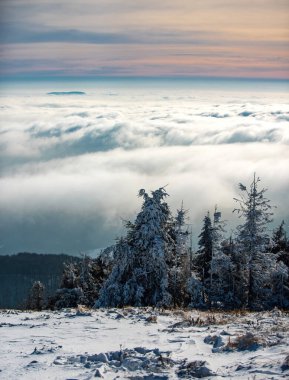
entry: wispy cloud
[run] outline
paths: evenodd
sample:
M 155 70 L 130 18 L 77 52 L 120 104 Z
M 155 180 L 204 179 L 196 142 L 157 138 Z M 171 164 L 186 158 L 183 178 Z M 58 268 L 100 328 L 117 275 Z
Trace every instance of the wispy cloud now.
M 60 29 L 36 25 L 14 24 L 3 23 L 0 27 L 1 31 L 1 43 L 7 44 L 16 43 L 31 43 L 64 42 L 68 43 L 105 44 L 119 44 L 134 43 L 137 41 L 131 36 L 118 33 L 92 32 L 75 29 Z

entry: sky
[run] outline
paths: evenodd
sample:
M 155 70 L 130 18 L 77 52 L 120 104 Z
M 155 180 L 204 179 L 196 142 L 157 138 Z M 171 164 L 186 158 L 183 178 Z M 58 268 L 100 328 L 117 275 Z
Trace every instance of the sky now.
M 79 1 L 63 0 L 1 0 L 0 32 L 1 46 L 0 71 L 2 76 L 15 78 L 34 77 L 71 76 L 75 77 L 106 76 L 171 76 L 260 78 L 289 79 L 289 51 L 288 47 L 289 33 L 289 4 L 287 0 L 178 0 L 163 0 L 158 2 L 150 0 L 83 0 Z

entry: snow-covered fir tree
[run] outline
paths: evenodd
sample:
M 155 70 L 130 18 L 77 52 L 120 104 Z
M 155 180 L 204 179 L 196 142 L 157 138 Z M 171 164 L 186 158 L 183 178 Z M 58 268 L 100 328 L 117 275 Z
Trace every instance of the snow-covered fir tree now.
M 283 307 L 289 307 L 289 278 L 288 274 L 289 270 L 289 243 L 286 232 L 285 228 L 285 224 L 284 219 L 281 223 L 273 232 L 270 250 L 276 256 L 279 267 L 279 271 L 276 271 L 276 266 L 274 269 L 273 280 L 275 297 L 278 301 L 276 302 Z
M 181 208 L 177 210 L 177 214 L 172 225 L 171 235 L 173 242 L 173 250 L 171 259 L 169 263 L 169 289 L 172 296 L 173 307 L 182 306 L 187 303 L 187 282 L 191 274 L 191 258 L 190 235 L 188 231 L 188 227 L 186 224 L 186 217 L 187 211 L 183 209 L 183 203 Z
M 81 262 L 79 270 L 78 287 L 82 289 L 83 294 L 83 298 L 79 301 L 85 305 L 92 305 L 96 296 L 96 288 L 97 282 L 95 278 L 94 277 L 93 268 L 95 264 L 95 261 L 85 254 L 83 254 L 82 257 L 82 262 Z
M 221 213 L 215 208 L 213 223 L 208 212 L 204 219 L 202 231 L 199 236 L 199 249 L 194 260 L 194 266 L 196 273 L 192 275 L 192 279 L 189 283 L 189 290 L 198 305 L 206 305 L 209 307 L 230 307 L 233 301 L 232 284 L 232 270 L 233 266 L 231 258 L 225 251 L 224 223 L 221 219 Z M 196 285 L 197 297 L 193 288 L 192 284 Z M 200 290 L 202 293 L 202 303 L 199 298 Z M 191 306 L 195 303 L 191 300 Z M 196 283 L 200 280 L 200 284 Z
M 259 190 L 258 185 L 261 180 L 254 175 L 253 180 L 249 188 L 240 183 L 239 187 L 242 192 L 241 198 L 235 200 L 240 206 L 233 211 L 238 213 L 240 217 L 244 218 L 244 223 L 238 227 L 237 243 L 236 247 L 235 258 L 236 267 L 234 280 L 235 284 L 235 298 L 239 305 L 243 307 L 257 309 L 267 307 L 269 300 L 273 295 L 272 282 L 272 267 L 278 272 L 283 270 L 277 263 L 276 257 L 271 254 L 266 252 L 266 247 L 268 247 L 269 237 L 267 233 L 267 225 L 271 222 L 272 214 L 272 207 L 269 200 L 265 196 L 266 189 Z
M 226 254 L 224 249 L 225 239 L 224 235 L 225 231 L 225 222 L 221 220 L 221 212 L 218 211 L 216 206 L 214 214 L 214 219 L 212 229 L 212 258 L 210 264 L 210 281 L 206 284 L 209 302 L 210 306 L 215 307 L 230 307 L 233 302 L 233 287 L 232 282 L 233 264 L 231 258 L 231 256 Z
M 273 231 L 271 247 L 271 251 L 275 253 L 281 252 L 286 252 L 289 247 L 288 244 L 289 244 L 288 241 L 286 234 L 285 225 L 284 219 L 279 226 Z
M 116 246 L 116 262 L 111 274 L 101 290 L 100 296 L 96 303 L 97 307 L 123 306 L 125 305 L 142 306 L 150 305 L 161 306 L 169 306 L 172 302 L 172 297 L 169 291 L 169 278 L 168 263 L 171 259 L 173 251 L 173 242 L 169 232 L 172 223 L 170 210 L 165 200 L 168 195 L 163 187 L 151 192 L 151 196 L 143 189 L 139 191 L 139 196 L 143 198 L 143 202 L 141 210 L 137 216 L 134 223 L 128 223 L 127 228 L 127 236 L 121 239 Z
M 208 211 L 204 219 L 199 239 L 199 248 L 193 260 L 191 260 L 190 236 L 186 223 L 186 212 L 182 206 L 173 218 L 166 200 L 167 193 L 163 187 L 149 193 L 140 189 L 139 194 L 143 202 L 135 221 L 126 223 L 126 235 L 118 240 L 114 246 L 104 250 L 96 260 L 84 255 L 81 261 L 65 265 L 61 286 L 51 303 L 53 308 L 74 307 L 80 304 L 99 307 L 148 306 L 173 307 L 220 308 L 231 308 L 268 309 L 276 306 L 289 308 L 288 243 L 283 222 L 274 232 L 271 241 L 267 233 L 267 226 L 273 214 L 270 202 L 265 196 L 266 189 L 258 189 L 260 179 L 255 177 L 249 188 L 240 184 L 241 195 L 239 199 L 235 199 L 239 205 L 235 210 L 244 221 L 237 229 L 236 238 L 225 239 L 224 223 L 221 218 L 221 213 L 215 209 L 213 222 Z
M 203 290 L 205 290 L 206 286 L 210 279 L 210 273 L 212 256 L 213 244 L 213 230 L 212 223 L 209 210 L 203 220 L 203 226 L 201 232 L 199 236 L 199 243 L 198 241 L 199 248 L 196 256 L 194 259 L 194 268 L 198 276 L 201 281 Z M 203 301 L 205 304 L 206 300 L 205 297 L 205 293 L 203 293 Z
M 78 264 L 75 262 L 70 262 L 68 263 L 64 263 L 64 267 L 62 276 L 60 288 L 73 289 L 78 287 L 79 272 L 78 268 Z
M 187 292 L 189 297 L 188 306 L 192 308 L 206 308 L 207 306 L 204 295 L 205 292 L 203 283 L 195 272 L 192 272 L 190 277 L 187 282 Z
M 58 309 L 70 307 L 77 307 L 78 304 L 83 304 L 84 294 L 82 289 L 79 284 L 80 267 L 78 262 L 71 262 L 67 263 L 64 263 L 64 267 L 61 281 L 60 288 L 57 290 L 55 295 L 49 300 L 49 304 L 50 308 L 54 309 L 54 308 Z
M 90 258 L 88 255 L 82 254 L 82 261 L 72 262 L 64 264 L 64 268 L 60 287 L 55 294 L 49 301 L 50 308 L 54 308 L 75 307 L 79 305 L 93 306 L 96 298 L 98 297 L 100 289 L 110 273 L 114 259 L 112 253 L 112 247 L 108 247 L 95 259 Z

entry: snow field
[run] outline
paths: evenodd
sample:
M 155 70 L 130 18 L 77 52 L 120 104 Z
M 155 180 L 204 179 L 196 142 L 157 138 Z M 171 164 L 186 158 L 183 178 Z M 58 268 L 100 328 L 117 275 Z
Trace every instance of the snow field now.
M 62 380 L 75 379 L 90 379 L 101 376 L 107 380 L 116 379 L 172 379 L 202 377 L 218 379 L 288 379 L 289 371 L 288 355 L 289 351 L 289 315 L 278 310 L 270 312 L 248 313 L 215 313 L 192 311 L 163 311 L 150 308 L 136 308 L 85 310 L 80 308 L 57 311 L 36 312 L 7 310 L 0 311 L 0 379 L 27 379 L 31 380 L 48 379 Z

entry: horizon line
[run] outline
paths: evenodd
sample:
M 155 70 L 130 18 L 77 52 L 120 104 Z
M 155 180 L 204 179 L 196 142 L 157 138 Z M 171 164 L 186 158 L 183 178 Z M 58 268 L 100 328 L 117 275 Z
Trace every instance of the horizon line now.
M 33 81 L 50 80 L 106 80 L 134 80 L 138 79 L 157 80 L 211 80 L 234 81 L 254 81 L 263 82 L 261 81 L 270 82 L 289 82 L 289 78 L 263 77 L 248 77 L 220 76 L 204 76 L 182 75 L 167 75 L 163 76 L 155 75 L 92 75 L 45 75 L 24 75 L 6 76 L 0 74 L 0 82 L 17 81 L 24 81 L 29 80 Z

